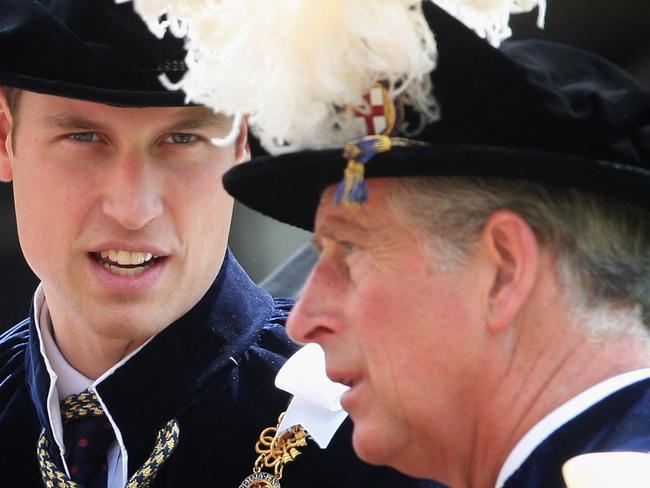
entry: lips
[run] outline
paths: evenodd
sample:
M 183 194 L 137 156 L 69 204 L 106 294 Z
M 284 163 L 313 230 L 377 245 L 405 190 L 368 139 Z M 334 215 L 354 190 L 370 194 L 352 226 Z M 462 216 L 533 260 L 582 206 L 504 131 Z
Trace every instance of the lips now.
M 347 386 L 351 388 L 358 384 L 360 380 L 356 377 L 352 377 L 351 375 L 347 375 L 335 373 L 328 373 L 327 374 L 329 378 L 333 381 Z
M 112 273 L 123 276 L 134 276 L 144 272 L 147 269 L 154 265 L 161 257 L 147 251 L 132 251 L 116 249 L 110 249 L 99 252 L 92 253 L 97 262 Z

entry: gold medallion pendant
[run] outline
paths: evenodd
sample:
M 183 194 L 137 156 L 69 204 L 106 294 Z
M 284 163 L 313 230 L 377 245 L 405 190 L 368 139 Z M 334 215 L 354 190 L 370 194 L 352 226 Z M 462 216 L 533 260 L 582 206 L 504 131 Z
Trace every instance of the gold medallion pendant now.
M 297 448 L 307 446 L 307 432 L 300 426 L 293 426 L 281 435 L 277 435 L 277 429 L 281 422 L 284 415 L 283 412 L 278 420 L 278 426 L 264 429 L 255 445 L 255 451 L 259 455 L 254 464 L 253 473 L 243 480 L 238 488 L 281 488 L 280 481 L 283 473 L 284 465 L 294 460 L 300 453 Z M 272 474 L 262 471 L 265 468 L 272 470 Z
M 281 488 L 279 481 L 274 475 L 268 473 L 262 472 L 254 473 L 247 477 L 241 484 L 239 488 Z

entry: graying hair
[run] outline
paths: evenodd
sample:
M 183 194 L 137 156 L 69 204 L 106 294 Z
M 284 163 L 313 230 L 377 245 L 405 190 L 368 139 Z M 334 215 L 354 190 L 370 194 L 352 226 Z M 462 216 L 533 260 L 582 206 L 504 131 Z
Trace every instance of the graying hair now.
M 515 180 L 450 177 L 406 177 L 397 179 L 389 198 L 389 203 L 397 216 L 421 233 L 438 258 L 434 264 L 448 268 L 460 265 L 471 252 L 477 236 L 490 215 L 501 208 L 511 210 L 527 221 L 541 246 L 546 247 L 556 258 L 558 274 L 563 284 L 567 302 L 594 322 L 596 328 L 616 328 L 613 324 L 602 325 L 604 318 L 634 322 L 645 329 L 650 328 L 650 212 L 640 207 L 610 198 L 566 188 L 557 188 Z

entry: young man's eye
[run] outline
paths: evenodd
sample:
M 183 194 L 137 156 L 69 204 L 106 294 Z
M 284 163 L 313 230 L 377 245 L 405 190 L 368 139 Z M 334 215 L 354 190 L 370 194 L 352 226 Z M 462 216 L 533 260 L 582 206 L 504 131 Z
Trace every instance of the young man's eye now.
M 168 137 L 168 141 L 174 144 L 188 144 L 196 140 L 196 136 L 191 134 L 181 133 L 173 133 Z
M 93 132 L 81 132 L 77 133 L 71 134 L 70 138 L 78 142 L 93 142 L 97 140 L 98 138 L 97 134 Z

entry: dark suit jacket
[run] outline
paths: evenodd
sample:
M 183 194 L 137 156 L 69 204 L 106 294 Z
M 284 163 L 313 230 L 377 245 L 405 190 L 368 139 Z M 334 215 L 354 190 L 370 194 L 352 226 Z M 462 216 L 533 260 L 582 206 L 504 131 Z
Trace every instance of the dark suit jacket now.
M 203 299 L 184 316 L 160 333 L 138 353 L 98 386 L 98 391 L 120 429 L 128 451 L 128 476 L 138 469 L 151 452 L 158 429 L 174 416 L 180 425 L 179 444 L 169 460 L 162 466 L 153 487 L 213 487 L 236 488 L 251 471 L 256 457 L 254 445 L 263 429 L 276 424 L 278 415 L 286 408 L 290 396 L 274 387 L 275 373 L 296 348 L 286 336 L 283 325 L 291 304 L 288 299 L 275 299 L 252 283 L 229 252 L 216 281 Z M 36 455 L 37 438 L 43 428 L 51 435 L 46 413 L 46 399 L 50 380 L 41 356 L 32 317 L 0 335 L 0 485 L 16 487 L 42 487 Z M 390 469 L 371 467 L 358 460 L 351 449 L 349 421 L 339 431 L 328 449 L 322 450 L 311 442 L 302 455 L 286 467 L 281 482 L 283 488 L 356 487 L 427 487 L 436 485 L 407 478 Z M 58 452 L 52 452 L 53 458 L 58 459 Z
M 616 392 L 594 405 L 558 429 L 537 447 L 515 473 L 506 482 L 502 488 L 566 488 L 561 471 L 562 466 L 568 459 L 581 454 L 597 452 L 624 451 L 650 452 L 650 378 L 631 385 Z

